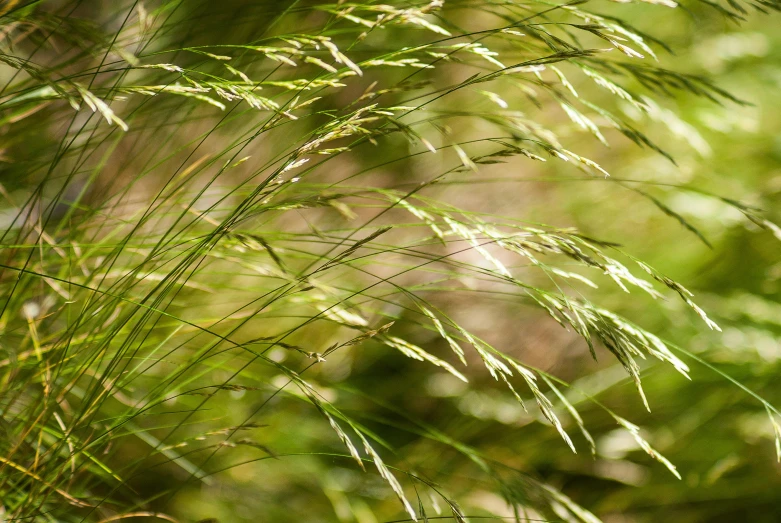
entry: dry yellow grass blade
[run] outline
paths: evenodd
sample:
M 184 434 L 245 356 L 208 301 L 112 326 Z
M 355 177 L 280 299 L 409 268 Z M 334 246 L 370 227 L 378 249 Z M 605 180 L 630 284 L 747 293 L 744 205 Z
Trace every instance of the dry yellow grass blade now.
M 91 505 L 74 497 L 67 492 L 53 485 L 46 481 L 37 474 L 18 464 L 1 456 L 0 457 L 0 463 L 5 464 L 18 471 L 34 479 L 60 495 L 73 505 L 80 507 L 91 507 Z

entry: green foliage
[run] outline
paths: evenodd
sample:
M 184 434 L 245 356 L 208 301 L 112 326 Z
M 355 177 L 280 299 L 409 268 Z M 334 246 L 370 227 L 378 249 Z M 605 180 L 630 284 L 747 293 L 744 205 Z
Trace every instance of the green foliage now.
M 3 36 L 0 112 L 3 136 L 0 347 L 0 508 L 8 521 L 115 521 L 131 517 L 175 521 L 391 521 L 484 518 L 594 522 L 623 506 L 598 507 L 594 491 L 559 480 L 585 463 L 630 467 L 601 475 L 631 484 L 633 462 L 606 459 L 612 437 L 644 453 L 670 486 L 686 473 L 640 423 L 666 394 L 682 402 L 703 376 L 702 402 L 740 411 L 724 397 L 742 394 L 781 461 L 781 413 L 753 389 L 754 377 L 744 369 L 735 377 L 709 357 L 717 332 L 733 335 L 746 325 L 779 320 L 734 317 L 778 308 L 760 292 L 731 297 L 715 289 L 702 305 L 668 273 L 677 273 L 675 244 L 647 241 L 645 248 L 619 245 L 612 238 L 653 234 L 624 225 L 623 234 L 590 234 L 591 226 L 574 228 L 565 208 L 528 201 L 555 185 L 574 216 L 620 222 L 640 201 L 697 248 L 720 250 L 709 225 L 692 219 L 673 198 L 697 198 L 740 216 L 735 222 L 781 239 L 775 219 L 728 190 L 728 186 L 632 175 L 631 154 L 642 154 L 643 168 L 704 165 L 690 153 L 710 149 L 687 119 L 686 106 L 721 107 L 731 115 L 751 105 L 707 76 L 664 66 L 661 55 L 673 48 L 640 28 L 644 16 L 685 17 L 674 1 L 647 1 L 655 6 L 458 0 L 443 2 L 195 1 L 105 2 L 8 0 L 0 5 Z M 751 19 L 781 8 L 777 0 L 702 2 L 687 7 L 703 20 Z M 519 348 L 556 322 L 567 330 L 543 337 L 536 352 Z M 540 355 L 564 350 L 574 358 L 571 365 L 550 365 Z M 734 453 L 708 472 L 714 483 L 739 460 Z M 692 429 L 681 421 L 674 438 L 686 438 Z M 686 152 L 666 134 L 692 143 Z M 679 112 L 667 108 L 672 99 L 685 102 Z M 676 372 L 696 382 L 669 381 Z M 741 311 L 740 299 L 759 304 Z

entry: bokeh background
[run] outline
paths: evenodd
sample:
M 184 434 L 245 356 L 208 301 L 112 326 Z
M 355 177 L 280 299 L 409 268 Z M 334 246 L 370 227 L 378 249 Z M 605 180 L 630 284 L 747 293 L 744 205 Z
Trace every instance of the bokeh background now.
M 467 385 L 441 369 L 409 359 L 374 341 L 342 349 L 306 372 L 321 394 L 383 442 L 386 463 L 432 477 L 472 516 L 513 516 L 503 496 L 529 495 L 526 505 L 534 506 L 534 490 L 526 486 L 528 476 L 550 484 L 606 522 L 778 521 L 781 510 L 781 467 L 776 459 L 773 430 L 764 406 L 737 382 L 776 406 L 781 404 L 781 232 L 759 226 L 723 197 L 760 210 L 771 221 L 781 221 L 781 15 L 752 12 L 739 24 L 706 4 L 686 2 L 675 11 L 661 6 L 590 2 L 589 9 L 621 17 L 670 47 L 671 53 L 653 43 L 661 66 L 705 76 L 746 104 L 711 100 L 684 92 L 655 98 L 649 116 L 585 79 L 572 80 L 581 96 L 609 107 L 640 127 L 676 161 L 605 130 L 609 148 L 575 127 L 560 107 L 511 82 L 491 84 L 491 90 L 510 106 L 554 130 L 572 151 L 598 162 L 611 176 L 587 176 L 569 163 L 518 158 L 449 176 L 422 194 L 473 213 L 489 213 L 525 223 L 577 228 L 587 236 L 611 242 L 686 286 L 723 332 L 711 331 L 675 295 L 657 301 L 639 292 L 625 293 L 606 282 L 588 296 L 695 356 L 678 354 L 691 368 L 691 382 L 666 365 L 648 361 L 643 367 L 643 384 L 652 410 L 648 413 L 624 369 L 603 350 L 593 362 L 584 341 L 518 295 L 475 292 L 479 282 L 468 277 L 429 298 L 472 333 L 531 366 L 573 384 L 573 390 L 562 388 L 595 439 L 594 455 L 556 395 L 549 394 L 579 452 L 574 455 L 529 398 L 526 410 L 471 357 Z M 151 507 L 185 521 L 258 521 L 359 522 L 402 521 L 406 517 L 395 496 L 374 471 L 364 472 L 343 455 L 345 450 L 329 425 L 301 395 L 271 394 L 281 382 L 274 369 L 252 367 L 240 389 L 219 391 L 182 432 L 192 439 L 214 427 L 254 421 L 245 432 L 260 444 L 222 450 L 208 464 L 214 481 L 200 483 L 163 459 L 152 471 L 127 479 L 138 499 L 151 499 Z M 89 186 L 83 207 L 98 209 L 113 195 L 123 195 L 99 230 L 111 230 L 113 220 L 135 222 L 181 161 L 213 165 L 210 155 L 240 141 L 256 123 L 242 111 L 231 115 L 175 97 L 140 103 L 113 104 L 132 128 L 122 140 L 107 139 L 91 149 L 90 161 L 68 158 L 82 169 L 68 187 L 75 194 Z M 168 22 L 137 54 L 185 66 L 203 58 L 170 48 L 252 42 L 262 24 L 289 10 L 271 32 L 282 34 L 311 23 L 313 14 L 290 7 L 298 2 L 185 1 L 171 12 L 156 12 L 150 1 L 149 35 L 163 16 Z M 340 181 L 357 172 L 348 184 L 403 190 L 445 167 L 442 155 L 400 158 L 409 146 L 404 140 L 390 138 L 379 146 L 363 146 L 317 170 L 289 194 Z M 33 115 L 41 125 L 4 121 L 1 181 L 8 195 L 1 220 L 10 231 L 19 210 L 8 202 L 25 200 L 63 135 L 63 107 L 49 105 Z M 253 299 L 254 276 L 217 264 L 169 303 L 169 312 L 205 325 Z M 332 209 L 305 209 L 251 225 L 262 231 L 348 230 L 384 204 L 370 198 Z M 65 2 L 42 8 L 58 12 L 73 7 L 72 16 L 110 32 L 140 12 L 125 2 Z M 419 328 L 420 312 L 389 303 L 377 316 L 396 318 L 392 333 L 441 355 L 448 345 L 435 332 Z M 391 68 L 374 71 L 363 81 L 328 94 L 315 105 L 319 112 L 352 104 L 375 79 L 381 86 L 407 75 Z M 209 186 L 198 202 L 217 202 L 245 177 L 252 159 L 213 182 L 208 168 L 189 179 L 188 192 Z M 293 301 L 243 332 L 245 340 L 266 337 L 308 312 Z M 680 480 L 646 454 L 600 405 L 635 423 L 649 442 L 678 468 Z M 305 121 L 284 126 L 240 155 L 269 158 L 310 124 Z M 463 117 L 446 130 L 453 141 L 477 140 L 497 131 L 488 121 Z M 494 111 L 497 102 L 477 87 L 447 102 L 449 110 Z M 150 440 L 123 438 L 107 454 L 107 463 L 120 464 L 147 454 Z M 319 353 L 343 336 L 338 325 L 308 329 L 299 341 Z M 491 23 L 456 2 L 446 2 L 441 17 L 465 29 Z M 192 355 L 205 340 L 160 324 L 145 346 L 158 346 L 180 337 Z M 131 396 L 183 363 L 174 355 L 126 391 Z M 456 64 L 420 74 L 444 86 L 465 73 Z M 464 455 L 458 445 L 468 447 L 496 465 L 501 483 Z M 61 59 L 80 39 L 74 28 L 74 41 L 40 51 L 37 60 Z M 294 366 L 307 364 L 307 357 L 276 347 L 271 359 Z M 142 422 L 160 437 L 169 423 L 164 414 L 152 413 Z M 241 365 L 229 357 L 209 370 L 222 380 Z M 191 394 L 165 407 L 169 413 L 192 408 L 202 397 Z M 410 275 L 405 285 L 434 285 L 433 280 Z M 706 242 L 678 221 L 681 217 L 700 231 Z M 280 256 L 296 252 L 280 238 Z M 165 215 L 147 229 L 171 226 Z M 393 231 L 400 246 L 410 231 Z M 371 45 L 394 45 L 393 34 Z M 518 490 L 504 493 L 499 485 L 518 484 Z M 15 332 L 7 322 L 6 349 Z M 13 71 L 3 71 L 3 82 L 12 81 Z M 531 507 L 525 517 L 539 517 Z

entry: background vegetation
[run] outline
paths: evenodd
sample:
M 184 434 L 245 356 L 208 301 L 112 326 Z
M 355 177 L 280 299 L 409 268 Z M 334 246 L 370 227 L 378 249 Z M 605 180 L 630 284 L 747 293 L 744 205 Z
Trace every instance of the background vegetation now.
M 153 0 L 149 1 L 7 0 L 1 3 L 0 158 L 0 519 L 7 521 L 429 521 L 776 521 L 780 512 L 781 390 L 773 381 L 781 369 L 781 215 L 781 40 L 777 0 L 619 3 L 473 0 L 373 2 Z

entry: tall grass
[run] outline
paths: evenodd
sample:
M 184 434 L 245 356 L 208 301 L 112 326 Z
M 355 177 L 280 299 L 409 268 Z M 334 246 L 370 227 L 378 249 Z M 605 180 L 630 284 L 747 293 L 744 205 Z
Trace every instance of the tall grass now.
M 577 410 L 583 401 L 597 407 L 678 479 L 677 467 L 651 446 L 638 426 L 590 395 L 581 398 L 570 384 L 473 331 L 462 319 L 491 299 L 539 311 L 579 336 L 578 350 L 618 361 L 637 389 L 636 405 L 651 408 L 641 380 L 649 355 L 685 376 L 700 359 L 591 299 L 598 284 L 651 297 L 680 299 L 704 329 L 719 329 L 686 288 L 610 241 L 571 228 L 498 215 L 480 191 L 481 175 L 494 164 L 505 164 L 507 177 L 538 171 L 551 178 L 577 175 L 645 198 L 692 233 L 692 241 L 709 242 L 699 229 L 640 184 L 612 178 L 600 164 L 578 153 L 579 133 L 606 144 L 626 139 L 674 159 L 628 115 L 633 111 L 672 127 L 678 121 L 655 102 L 682 91 L 735 107 L 743 102 L 705 78 L 661 67 L 656 60 L 666 45 L 612 14 L 620 6 L 463 0 L 394 2 L 105 2 L 8 0 L 2 4 L 3 66 L 0 105 L 4 142 L 0 337 L 0 498 L 6 521 L 97 521 L 207 517 L 210 497 L 250 497 L 260 487 L 266 500 L 229 516 L 257 521 L 331 521 L 321 510 L 325 497 L 342 520 L 425 520 L 442 517 L 465 522 L 470 513 L 450 490 L 461 474 L 497 493 L 509 508 L 502 516 L 597 522 L 597 518 L 536 474 L 502 462 L 394 404 L 359 375 L 376 360 L 407 390 L 425 387 L 407 376 L 403 357 L 415 360 L 450 390 L 489 375 L 577 452 L 595 452 L 594 439 Z M 703 4 L 735 20 L 781 7 L 776 0 Z M 725 196 L 708 195 L 781 237 L 780 229 L 757 210 Z M 350 501 L 336 485 L 356 469 L 375 469 L 376 476 L 359 476 L 367 491 Z M 736 381 L 765 408 L 781 460 L 780 411 Z M 386 414 L 378 420 L 364 406 L 374 401 Z M 664 0 L 642 9 L 671 9 L 676 3 Z

